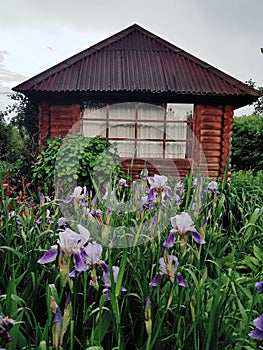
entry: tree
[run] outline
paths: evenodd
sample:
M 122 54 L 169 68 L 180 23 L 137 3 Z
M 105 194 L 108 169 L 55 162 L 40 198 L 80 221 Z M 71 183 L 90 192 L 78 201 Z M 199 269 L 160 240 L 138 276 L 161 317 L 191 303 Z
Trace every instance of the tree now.
M 263 87 L 256 87 L 256 83 L 251 79 L 248 81 L 246 81 L 247 84 L 253 88 L 257 88 L 257 90 L 262 94 L 262 98 L 261 96 L 253 105 L 254 107 L 254 113 L 256 114 L 263 115 Z
M 232 146 L 232 164 L 234 170 L 253 170 L 255 173 L 259 170 L 263 170 L 263 152 L 262 154 L 263 146 L 263 117 L 255 114 L 250 116 L 236 117 L 234 119 L 233 137 Z
M 32 151 L 36 151 L 37 146 L 38 134 L 38 116 L 37 109 L 36 105 L 21 93 L 17 93 L 10 96 L 14 103 L 10 106 L 8 106 L 7 110 L 7 114 L 11 114 L 13 115 L 10 119 L 10 123 L 17 128 L 21 136 L 26 140 L 28 145 Z

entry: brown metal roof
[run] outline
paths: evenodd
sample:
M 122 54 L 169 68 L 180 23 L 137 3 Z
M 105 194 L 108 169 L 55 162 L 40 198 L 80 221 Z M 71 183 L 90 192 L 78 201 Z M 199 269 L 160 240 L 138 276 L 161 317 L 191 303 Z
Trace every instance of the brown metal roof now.
M 161 93 L 192 96 L 231 97 L 239 98 L 247 97 L 235 104 L 241 106 L 253 102 L 260 96 L 258 92 L 240 81 L 228 75 L 177 47 L 135 24 L 62 62 L 15 87 L 12 89 L 26 94 L 55 93 L 75 92 L 73 93 L 94 92 L 114 93 L 118 92 L 135 93 L 148 93 L 152 94 Z

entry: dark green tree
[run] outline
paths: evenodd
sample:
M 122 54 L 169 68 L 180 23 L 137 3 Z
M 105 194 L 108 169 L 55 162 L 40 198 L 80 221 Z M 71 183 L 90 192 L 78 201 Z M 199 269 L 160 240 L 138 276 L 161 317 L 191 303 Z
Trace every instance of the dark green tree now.
M 263 87 L 257 87 L 255 82 L 251 79 L 245 82 L 253 88 L 255 88 L 262 94 L 262 98 L 261 96 L 253 105 L 254 107 L 254 113 L 263 116 Z
M 263 169 L 263 117 L 254 113 L 253 115 L 249 116 L 235 117 L 234 120 L 233 136 L 232 145 L 232 163 L 234 170 L 251 170 L 254 172 L 256 172 Z
M 38 133 L 38 118 L 37 107 L 34 103 L 21 93 L 17 93 L 10 96 L 10 97 L 13 102 L 7 109 L 7 114 L 12 115 L 10 118 L 10 123 L 17 128 L 20 134 L 25 140 L 27 142 L 27 146 L 35 153 L 37 147 Z

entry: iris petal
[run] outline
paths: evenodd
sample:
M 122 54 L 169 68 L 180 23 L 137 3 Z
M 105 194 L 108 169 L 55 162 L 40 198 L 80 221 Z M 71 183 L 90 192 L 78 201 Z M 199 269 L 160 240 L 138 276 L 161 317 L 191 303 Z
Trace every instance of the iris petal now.
M 159 281 L 159 274 L 156 274 L 153 279 L 149 284 L 151 286 L 157 286 Z
M 176 236 L 176 232 L 173 230 L 171 230 L 168 237 L 167 238 L 164 242 L 163 245 L 163 247 L 167 248 L 172 247 L 173 247 L 173 246 L 175 242 Z
M 56 245 L 54 245 L 37 261 L 39 262 L 37 263 L 44 264 L 55 261 L 56 258 L 58 253 L 58 246 Z
M 188 288 L 188 284 L 187 283 L 184 279 L 181 274 L 177 274 L 176 279 L 176 280 L 178 284 L 178 285 L 183 287 Z
M 81 272 L 82 271 L 86 271 L 88 268 L 86 264 L 85 264 L 80 252 L 81 251 L 77 251 L 73 250 L 73 256 L 75 267 L 76 270 Z
M 263 331 L 259 330 L 261 329 L 256 328 L 252 330 L 248 335 L 254 339 L 262 339 L 263 337 Z
M 263 292 L 263 282 L 257 282 L 255 285 L 255 286 L 259 291 Z
M 253 321 L 253 322 L 256 327 L 257 328 L 263 332 L 263 314 L 261 315 Z
M 196 231 L 192 231 L 192 237 L 195 242 L 199 244 L 205 244 L 205 241 L 201 235 Z

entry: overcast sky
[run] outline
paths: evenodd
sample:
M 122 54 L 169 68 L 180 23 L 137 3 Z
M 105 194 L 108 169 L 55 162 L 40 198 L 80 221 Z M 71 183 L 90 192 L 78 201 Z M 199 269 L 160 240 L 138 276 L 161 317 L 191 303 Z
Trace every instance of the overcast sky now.
M 5 0 L 0 2 L 0 110 L 4 110 L 12 101 L 6 95 L 14 86 L 77 53 L 135 23 L 219 69 L 244 82 L 251 78 L 259 86 L 263 86 L 263 56 L 259 50 L 263 45 L 263 0 L 109 0 L 77 0 L 73 1 L 59 0 L 47 0 L 43 1 L 29 0 Z M 248 114 L 252 111 L 252 107 L 236 110 L 236 115 Z

